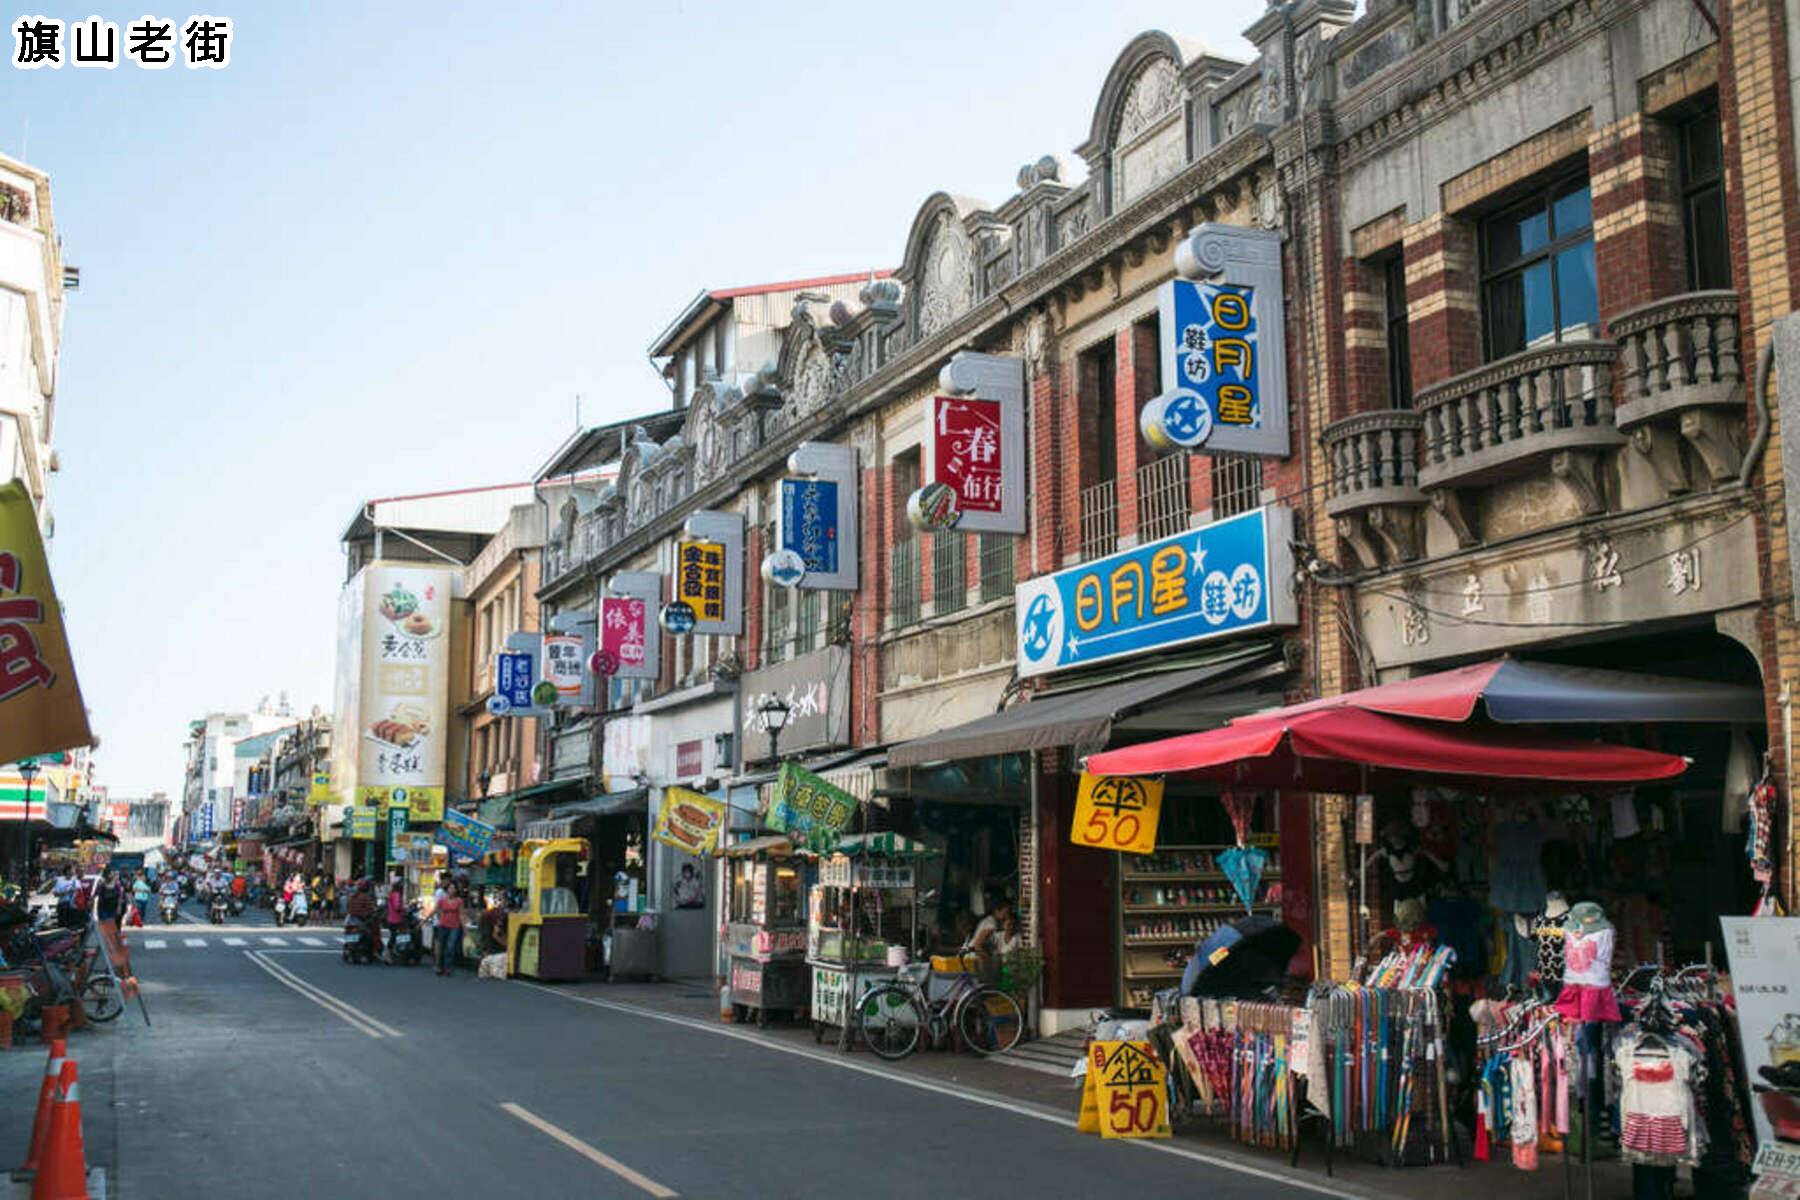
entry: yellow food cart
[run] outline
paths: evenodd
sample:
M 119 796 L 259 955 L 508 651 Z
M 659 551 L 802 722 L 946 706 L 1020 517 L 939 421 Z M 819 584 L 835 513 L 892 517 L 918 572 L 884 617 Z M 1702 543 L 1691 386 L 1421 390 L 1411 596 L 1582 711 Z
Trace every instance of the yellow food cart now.
M 573 883 L 586 866 L 587 843 L 577 838 L 527 839 L 520 848 L 517 863 L 517 883 L 526 893 L 525 907 L 508 922 L 508 963 L 511 974 L 545 980 L 577 979 L 584 975 L 588 917 L 578 902 Z

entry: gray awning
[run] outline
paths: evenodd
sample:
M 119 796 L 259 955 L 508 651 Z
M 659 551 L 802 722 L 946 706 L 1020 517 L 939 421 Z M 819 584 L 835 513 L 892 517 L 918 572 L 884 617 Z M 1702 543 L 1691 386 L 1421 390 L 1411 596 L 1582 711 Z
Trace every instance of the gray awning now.
M 1045 695 L 971 722 L 890 747 L 888 754 L 890 767 L 916 766 L 938 761 L 1062 747 L 1101 749 L 1109 742 L 1115 723 L 1152 703 L 1199 689 L 1218 687 L 1242 673 L 1265 666 L 1279 656 L 1279 649 L 1270 643 L 1259 643 L 1200 665 L 1083 689 Z
M 557 806 L 551 811 L 550 818 L 555 819 L 589 816 L 610 816 L 636 812 L 647 812 L 649 788 L 639 787 L 623 792 L 604 794 L 573 803 Z

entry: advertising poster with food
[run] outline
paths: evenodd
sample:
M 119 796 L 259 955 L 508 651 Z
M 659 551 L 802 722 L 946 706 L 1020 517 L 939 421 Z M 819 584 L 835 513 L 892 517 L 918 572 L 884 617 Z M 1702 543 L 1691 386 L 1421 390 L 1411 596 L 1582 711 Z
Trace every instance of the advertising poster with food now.
M 726 812 L 725 804 L 684 788 L 673 787 L 663 790 L 660 817 L 652 835 L 656 840 L 688 854 L 695 855 L 716 851 Z
M 1778 1145 L 1790 1153 L 1800 1154 L 1800 979 L 1794 964 L 1800 961 L 1800 918 L 1758 917 L 1721 917 L 1736 1004 L 1743 1056 L 1759 1146 Z
M 446 770 L 446 733 L 452 572 L 448 569 L 410 565 L 376 564 L 366 569 L 363 622 L 363 673 L 358 731 L 361 744 L 356 789 L 358 803 L 382 807 L 392 804 L 409 806 L 413 823 L 441 821 Z

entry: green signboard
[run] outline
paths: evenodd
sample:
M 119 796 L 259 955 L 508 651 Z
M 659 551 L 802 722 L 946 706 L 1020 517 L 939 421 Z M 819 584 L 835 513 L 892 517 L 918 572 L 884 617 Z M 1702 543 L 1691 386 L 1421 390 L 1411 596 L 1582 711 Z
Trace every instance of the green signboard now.
M 795 841 L 821 853 L 835 849 L 839 836 L 846 830 L 860 803 L 857 797 L 793 763 L 782 765 L 766 820 L 769 828 L 789 834 Z

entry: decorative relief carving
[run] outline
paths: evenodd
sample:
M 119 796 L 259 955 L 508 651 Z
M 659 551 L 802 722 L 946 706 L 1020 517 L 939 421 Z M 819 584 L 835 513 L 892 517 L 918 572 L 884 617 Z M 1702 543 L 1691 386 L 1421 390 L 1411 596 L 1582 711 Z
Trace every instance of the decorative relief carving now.
M 1124 145 L 1150 128 L 1181 103 L 1181 90 L 1178 71 L 1174 63 L 1166 57 L 1157 57 L 1142 67 L 1126 89 L 1120 106 L 1115 145 Z
M 950 212 L 940 213 L 924 254 L 920 269 L 918 311 L 918 335 L 927 337 L 947 325 L 970 306 L 972 291 L 971 253 L 967 237 Z

